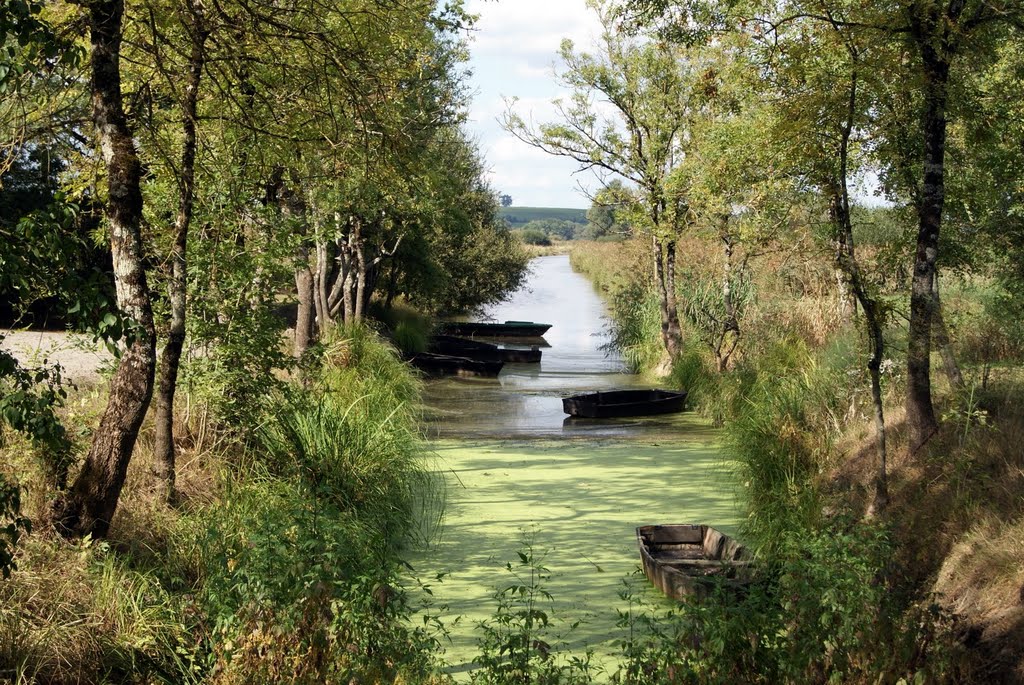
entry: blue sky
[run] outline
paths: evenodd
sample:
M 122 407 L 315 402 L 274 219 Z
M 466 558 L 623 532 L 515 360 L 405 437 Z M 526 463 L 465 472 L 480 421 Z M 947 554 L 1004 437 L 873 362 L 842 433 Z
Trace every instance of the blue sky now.
M 467 0 L 467 9 L 480 17 L 470 39 L 473 100 L 470 108 L 468 130 L 477 141 L 490 169 L 490 180 L 496 191 L 513 196 L 514 206 L 589 207 L 590 203 L 578 186 L 595 188 L 594 178 L 590 173 L 573 174 L 577 167 L 573 162 L 548 155 L 521 142 L 502 130 L 497 120 L 506 109 L 506 98 L 519 98 L 514 110 L 525 119 L 543 122 L 556 120 L 550 101 L 566 92 L 553 77 L 562 38 L 570 38 L 581 47 L 592 45 L 601 31 L 595 13 L 587 8 L 584 0 Z

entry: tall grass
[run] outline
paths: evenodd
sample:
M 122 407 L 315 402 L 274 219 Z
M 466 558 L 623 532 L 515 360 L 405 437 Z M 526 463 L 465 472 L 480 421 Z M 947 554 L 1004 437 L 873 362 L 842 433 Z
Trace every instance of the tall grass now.
M 619 352 L 631 371 L 639 373 L 647 371 L 658 365 L 664 355 L 664 350 L 661 339 L 661 316 L 657 296 L 648 290 L 641 283 L 633 282 L 617 289 L 613 294 L 610 307 L 613 315 L 611 345 Z
M 368 328 L 341 329 L 323 343 L 305 374 L 306 384 L 293 386 L 275 398 L 272 411 L 257 434 L 258 451 L 248 460 L 248 469 L 229 478 L 226 496 L 197 525 L 205 580 L 202 595 L 211 628 L 209 661 L 225 682 L 288 681 L 313 683 L 328 680 L 391 680 L 400 673 L 427 673 L 436 646 L 430 633 L 407 625 L 404 597 L 395 590 L 399 547 L 439 516 L 440 486 L 425 468 L 417 428 L 419 386 L 393 349 Z
M 825 364 L 801 339 L 785 338 L 778 341 L 758 360 L 756 369 L 739 369 L 734 377 L 740 399 L 732 418 L 726 424 L 727 445 L 737 469 L 737 477 L 745 489 L 748 513 L 745 525 L 747 535 L 765 551 L 771 552 L 788 531 L 815 529 L 819 522 L 821 507 L 816 479 L 829 461 L 833 442 L 841 428 L 839 403 L 849 395 L 850 360 L 844 352 L 835 352 Z

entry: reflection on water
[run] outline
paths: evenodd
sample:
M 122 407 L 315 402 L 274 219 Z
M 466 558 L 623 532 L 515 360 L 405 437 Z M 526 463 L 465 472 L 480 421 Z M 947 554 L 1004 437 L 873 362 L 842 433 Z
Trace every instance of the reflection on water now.
M 428 381 L 425 396 L 428 409 L 428 432 L 439 437 L 595 437 L 631 435 L 656 428 L 660 433 L 681 425 L 679 417 L 654 417 L 648 420 L 629 419 L 565 423 L 561 397 L 585 392 L 641 386 L 639 379 L 628 372 L 618 354 L 606 351 L 608 319 L 604 303 L 587 279 L 572 270 L 567 255 L 539 257 L 532 261 L 528 285 L 513 294 L 509 300 L 485 311 L 485 320 L 526 320 L 553 324 L 544 337 L 547 344 L 540 364 L 506 364 L 497 380 L 447 378 Z

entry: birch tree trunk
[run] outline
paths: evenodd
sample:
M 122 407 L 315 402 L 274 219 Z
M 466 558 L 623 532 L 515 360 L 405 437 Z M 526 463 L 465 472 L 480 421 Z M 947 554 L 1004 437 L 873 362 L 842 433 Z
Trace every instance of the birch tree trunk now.
M 105 536 L 113 518 L 142 422 L 152 397 L 156 358 L 154 323 L 149 290 L 144 270 L 140 225 L 142 217 L 141 167 L 123 109 L 119 63 L 124 9 L 123 0 L 95 0 L 88 4 L 91 48 L 91 99 L 94 126 L 107 172 L 108 196 L 106 211 L 114 270 L 117 303 L 123 315 L 134 323 L 130 345 L 122 357 L 111 383 L 109 399 L 84 464 L 71 488 L 52 503 L 51 520 L 58 531 L 68 537 Z
M 723 243 L 724 257 L 722 288 L 724 318 L 722 322 L 721 337 L 715 351 L 717 362 L 718 370 L 721 374 L 728 370 L 731 357 L 738 345 L 741 335 L 738 314 L 732 286 L 733 270 L 734 240 L 728 228 L 729 216 L 724 216 L 721 220 L 721 226 L 720 237 Z

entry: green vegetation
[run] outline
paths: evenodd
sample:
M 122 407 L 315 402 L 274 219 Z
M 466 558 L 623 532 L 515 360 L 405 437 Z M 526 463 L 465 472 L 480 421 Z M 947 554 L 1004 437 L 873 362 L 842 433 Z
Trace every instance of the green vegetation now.
M 735 478 L 743 487 L 746 514 L 741 535 L 756 548 L 765 573 L 750 593 L 739 599 L 727 593 L 671 614 L 651 610 L 642 616 L 649 630 L 630 645 L 632 655 L 658 676 L 629 675 L 623 682 L 675 682 L 670 673 L 687 673 L 685 682 L 858 682 L 879 677 L 934 682 L 973 682 L 987 676 L 984 652 L 970 652 L 958 641 L 953 608 L 932 593 L 971 592 L 987 598 L 986 607 L 1005 606 L 1022 578 L 1017 566 L 1009 575 L 981 570 L 981 563 L 968 561 L 963 550 L 982 539 L 992 558 L 1019 559 L 1019 523 L 990 527 L 994 521 L 1019 522 L 1020 501 L 979 496 L 986 483 L 1019 484 L 1020 456 L 1004 442 L 1021 431 L 1018 412 L 995 408 L 1013 406 L 1022 389 L 1016 367 L 1023 359 L 989 309 L 991 286 L 976 278 L 947 282 L 948 312 L 968 328 L 984 325 L 997 342 L 985 352 L 973 351 L 975 336 L 964 329 L 956 350 L 974 390 L 945 399 L 947 427 L 931 452 L 910 454 L 903 427 L 889 433 L 893 489 L 886 516 L 873 511 L 873 438 L 866 423 L 870 405 L 869 383 L 858 356 L 859 337 L 839 316 L 827 290 L 812 285 L 829 277 L 829 271 L 807 254 L 802 268 L 788 270 L 771 254 L 752 263 L 751 300 L 741 322 L 746 333 L 731 368 L 721 371 L 697 321 L 684 316 L 685 352 L 666 366 L 652 286 L 635 264 L 643 259 L 643 244 L 576 243 L 571 262 L 607 292 L 613 315 L 613 333 L 628 360 L 642 371 L 668 373 L 672 383 L 688 389 L 697 409 L 725 427 L 729 452 L 736 459 Z M 887 413 L 897 415 L 905 380 L 891 362 L 885 365 Z M 995 383 L 989 355 L 998 347 L 1001 373 Z M 685 247 L 690 255 L 715 248 L 692 240 Z M 898 341 L 899 328 L 890 323 L 885 335 Z M 1014 639 L 1012 627 L 996 644 Z M 699 649 L 672 648 L 696 643 Z
M 499 208 L 498 213 L 512 228 L 520 228 L 533 221 L 560 221 L 583 225 L 587 223 L 586 210 L 570 208 L 554 208 L 509 206 Z
M 389 347 L 367 329 L 353 328 L 340 333 L 314 352 L 303 373 L 313 383 L 285 382 L 239 430 L 239 439 L 216 446 L 199 444 L 180 478 L 181 509 L 162 508 L 150 492 L 141 466 L 129 480 L 124 506 L 109 541 L 63 545 L 46 538 L 31 539 L 20 555 L 18 573 L 0 587 L 0 672 L 18 682 L 153 678 L 176 682 L 246 682 L 286 679 L 290 682 L 409 679 L 421 683 L 434 671 L 430 661 L 438 634 L 429 623 L 411 628 L 408 606 L 399 581 L 399 553 L 405 544 L 428 534 L 442 507 L 443 495 L 424 462 L 417 429 L 418 383 Z M 35 497 L 23 513 L 38 520 L 44 501 Z M 5 446 L 5 460 L 21 448 L 13 433 Z M 13 460 L 22 473 L 32 474 L 31 465 Z
M 530 245 L 574 241 L 573 263 L 608 295 L 614 343 L 634 370 L 690 390 L 691 403 L 724 431 L 745 507 L 741 533 L 758 553 L 758 579 L 745 595 L 716 594 L 660 616 L 625 611 L 621 683 L 979 682 L 1024 677 L 1024 452 L 1024 130 L 1024 4 L 1019 1 L 734 3 L 715 0 L 593 0 L 604 31 L 595 46 L 561 45 L 559 120 L 534 124 L 511 105 L 503 124 L 513 135 L 607 180 L 589 210 L 517 208 L 486 184 L 486 167 L 466 130 L 465 37 L 474 20 L 459 1 L 183 2 L 5 0 L 0 12 L 0 310 L 9 321 L 57 320 L 90 331 L 117 355 L 110 382 L 72 390 L 58 367 L 0 359 L 0 679 L 16 682 L 447 682 L 438 655 L 447 629 L 430 610 L 419 615 L 403 588 L 402 555 L 435 528 L 446 499 L 419 443 L 419 386 L 374 322 L 406 353 L 422 349 L 432 316 L 493 304 L 524 282 Z M 484 629 L 478 682 L 582 682 L 592 677 L 589 652 L 551 657 L 544 553 L 526 546 Z M 868 209 L 855 202 L 857 185 L 874 177 L 887 207 Z M 644 481 L 651 464 L 625 475 Z

